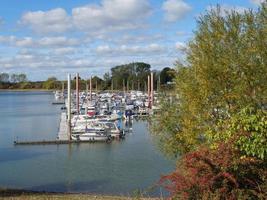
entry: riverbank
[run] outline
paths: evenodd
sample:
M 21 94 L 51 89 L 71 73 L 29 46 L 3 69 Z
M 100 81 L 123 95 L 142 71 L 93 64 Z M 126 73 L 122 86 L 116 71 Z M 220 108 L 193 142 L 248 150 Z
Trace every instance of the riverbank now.
M 102 195 L 86 194 L 82 194 L 62 193 L 58 193 L 40 192 L 12 189 L 0 189 L 0 199 L 4 199 L 21 200 L 19 199 L 46 200 L 51 199 L 55 200 L 59 199 L 74 200 L 138 200 L 160 200 L 164 198 L 144 198 L 137 196 L 130 197 L 124 196 L 108 196 Z
M 40 91 L 41 92 L 52 92 L 55 90 L 41 89 L 0 89 L 0 93 L 1 91 L 6 92 L 10 92 L 8 91 L 13 92 L 30 92 L 31 91 L 36 92 Z

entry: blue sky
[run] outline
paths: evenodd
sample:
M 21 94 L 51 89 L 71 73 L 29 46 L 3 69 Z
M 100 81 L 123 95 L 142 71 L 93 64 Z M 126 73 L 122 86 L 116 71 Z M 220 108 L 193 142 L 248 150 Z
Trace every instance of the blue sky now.
M 44 80 L 51 76 L 55 76 L 61 79 L 65 79 L 67 73 L 74 73 L 78 72 L 85 78 L 95 75 L 101 76 L 116 65 L 139 61 L 150 63 L 153 69 L 161 69 L 167 66 L 172 67 L 176 60 L 183 60 L 187 42 L 192 38 L 193 32 L 196 28 L 196 18 L 212 6 L 219 4 L 226 10 L 234 9 L 241 12 L 249 8 L 256 9 L 260 2 L 265 0 L 203 0 L 199 1 L 193 0 L 66 0 L 9 0 L 0 2 L 0 72 L 15 73 L 26 73 L 30 80 Z

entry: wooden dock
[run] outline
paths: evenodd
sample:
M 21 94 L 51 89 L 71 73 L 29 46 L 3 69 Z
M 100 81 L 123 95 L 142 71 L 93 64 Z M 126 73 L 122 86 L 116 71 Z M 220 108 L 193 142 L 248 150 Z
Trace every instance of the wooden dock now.
M 69 140 L 68 133 L 67 117 L 66 113 L 64 111 L 62 114 L 61 112 L 60 124 L 57 138 L 59 139 L 57 140 L 63 141 L 67 141 Z
M 91 143 L 102 142 L 104 141 L 97 141 L 91 140 L 86 141 L 76 140 L 69 140 L 68 134 L 68 130 L 66 113 L 62 112 L 61 115 L 60 124 L 57 139 L 55 140 L 48 140 L 30 141 L 14 141 L 14 145 L 53 145 L 70 144 L 74 144 L 87 143 Z M 105 142 L 109 143 L 111 140 L 109 139 Z
M 14 145 L 55 145 L 68 144 L 72 144 L 89 143 L 93 143 L 102 142 L 104 141 L 91 141 L 87 140 L 89 141 L 72 140 L 45 140 L 41 141 L 14 141 Z M 105 141 L 108 143 L 111 141 L 109 140 Z

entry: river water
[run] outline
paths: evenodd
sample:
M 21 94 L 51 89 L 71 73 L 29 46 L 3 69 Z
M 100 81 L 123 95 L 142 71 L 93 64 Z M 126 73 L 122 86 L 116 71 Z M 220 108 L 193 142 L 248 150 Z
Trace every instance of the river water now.
M 61 111 L 60 106 L 52 105 L 54 97 L 51 92 L 0 92 L 0 187 L 5 187 L 25 189 L 40 191 L 61 192 L 77 192 L 101 194 L 128 195 L 136 194 L 140 189 L 150 195 L 159 195 L 165 192 L 160 188 L 154 187 L 161 175 L 171 172 L 174 168 L 174 162 L 165 158 L 158 149 L 148 130 L 146 121 L 133 121 L 133 133 L 127 133 L 125 140 L 119 141 L 114 141 L 110 144 L 100 143 L 61 145 L 13 146 L 13 140 L 25 140 L 56 139 Z

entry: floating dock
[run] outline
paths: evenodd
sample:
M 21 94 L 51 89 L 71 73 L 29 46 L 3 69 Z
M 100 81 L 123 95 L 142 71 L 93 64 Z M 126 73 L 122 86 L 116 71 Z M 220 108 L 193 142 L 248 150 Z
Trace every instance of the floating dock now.
M 72 144 L 89 143 L 95 143 L 99 141 L 82 141 L 78 140 L 80 141 L 74 140 L 44 140 L 42 141 L 14 141 L 14 145 L 53 145 L 68 144 Z M 108 140 L 105 142 L 109 143 L 110 141 Z M 100 144 L 100 141 L 99 142 Z
M 59 139 L 57 140 L 63 141 L 67 141 L 69 140 L 68 133 L 67 117 L 66 113 L 64 111 L 62 114 L 61 112 L 60 124 L 57 138 Z

